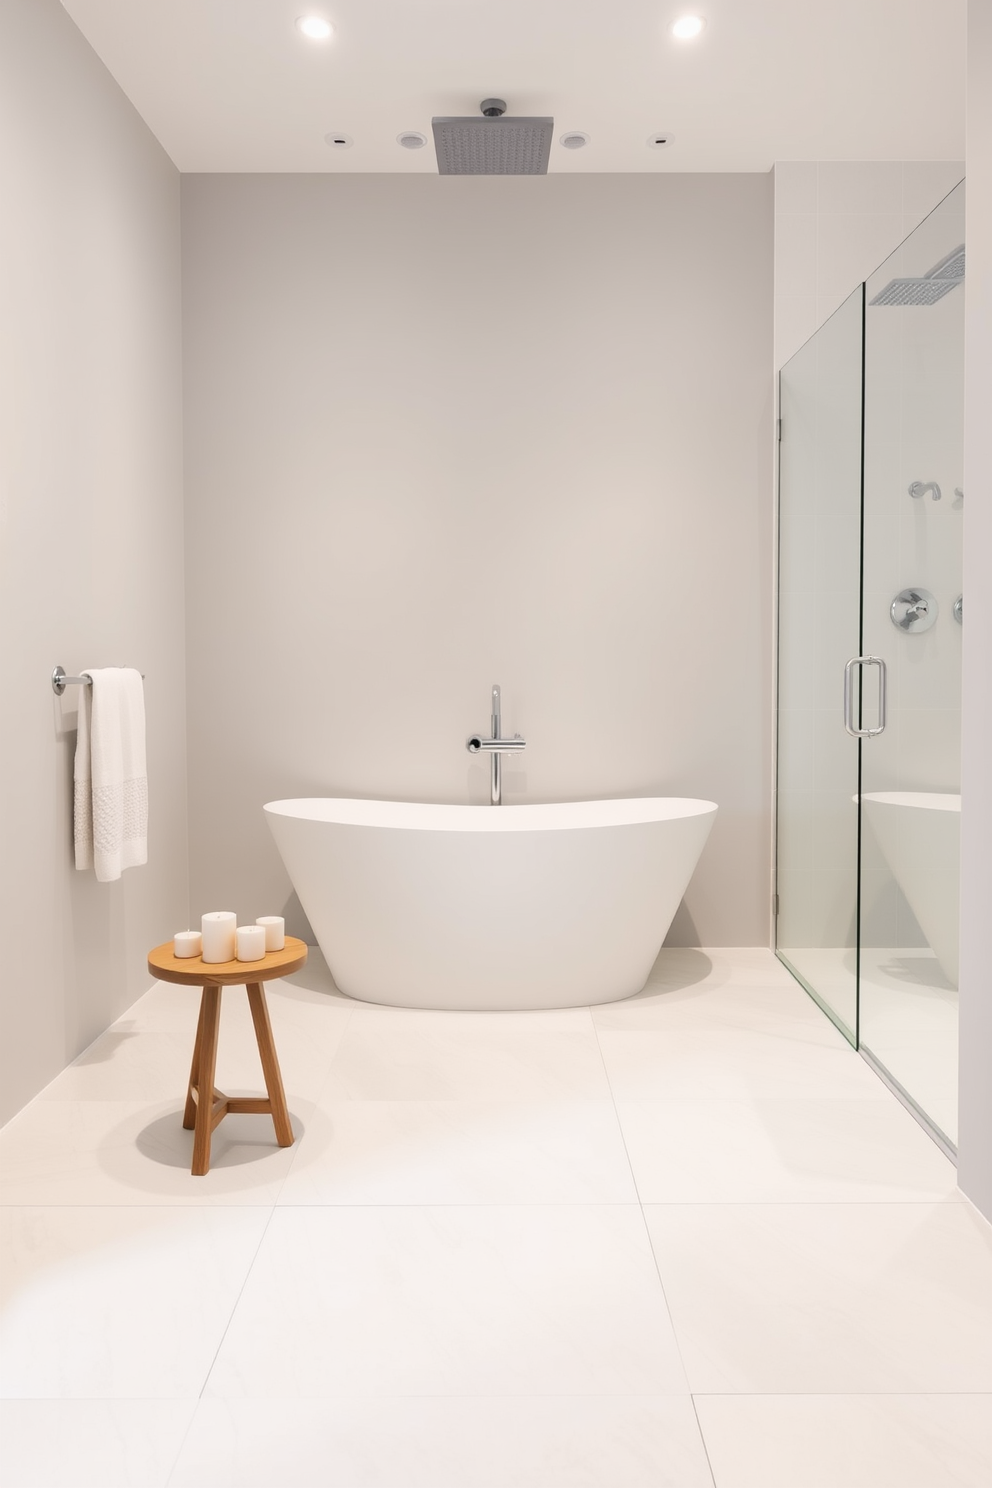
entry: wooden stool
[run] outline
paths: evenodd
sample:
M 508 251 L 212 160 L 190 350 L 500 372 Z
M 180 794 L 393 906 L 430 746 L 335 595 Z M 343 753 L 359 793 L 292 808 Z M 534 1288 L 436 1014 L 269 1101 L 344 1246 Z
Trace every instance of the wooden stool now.
M 184 1128 L 194 1130 L 192 1175 L 203 1176 L 209 1171 L 212 1132 L 228 1112 L 271 1114 L 279 1146 L 291 1146 L 294 1140 L 262 985 L 263 981 L 288 975 L 306 965 L 308 951 L 305 942 L 287 935 L 284 949 L 252 962 L 205 963 L 201 958 L 176 958 L 171 940 L 149 952 L 148 969 L 156 979 L 180 984 L 202 986 L 202 995 L 183 1120 Z M 214 1086 L 219 1029 L 221 988 L 232 984 L 246 987 L 268 1098 L 228 1098 Z

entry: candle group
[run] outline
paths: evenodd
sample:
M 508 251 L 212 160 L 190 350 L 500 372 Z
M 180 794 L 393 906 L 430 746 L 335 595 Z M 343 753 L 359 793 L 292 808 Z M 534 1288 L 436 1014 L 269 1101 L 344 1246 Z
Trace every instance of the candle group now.
M 229 911 L 216 911 L 202 915 L 200 932 L 189 930 L 177 932 L 173 940 L 174 956 L 183 959 L 202 957 L 203 962 L 214 964 L 235 961 L 258 961 L 268 953 L 285 949 L 285 922 L 282 916 L 262 916 L 252 925 L 238 926 L 236 913 Z

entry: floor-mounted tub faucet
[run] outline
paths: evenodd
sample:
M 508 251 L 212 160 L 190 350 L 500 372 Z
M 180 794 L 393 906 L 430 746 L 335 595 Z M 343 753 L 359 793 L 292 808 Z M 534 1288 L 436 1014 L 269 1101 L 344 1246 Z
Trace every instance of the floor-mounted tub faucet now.
M 492 692 L 491 738 L 486 738 L 478 734 L 472 735 L 467 741 L 467 748 L 470 753 L 489 753 L 491 757 L 491 804 L 495 806 L 501 805 L 501 755 L 505 753 L 515 753 L 523 751 L 527 742 L 517 733 L 510 739 L 500 738 L 501 720 L 501 694 L 499 685 L 493 685 Z

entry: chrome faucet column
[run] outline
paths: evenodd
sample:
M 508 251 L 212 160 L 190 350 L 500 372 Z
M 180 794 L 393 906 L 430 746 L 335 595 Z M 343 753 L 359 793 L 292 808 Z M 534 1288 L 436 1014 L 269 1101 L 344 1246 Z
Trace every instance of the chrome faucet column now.
M 491 805 L 501 805 L 501 754 L 494 751 L 491 757 Z M 501 731 L 501 690 L 499 685 L 493 685 L 492 689 L 491 710 L 491 732 L 493 740 L 499 740 Z
M 493 685 L 491 704 L 491 738 L 487 739 L 478 734 L 471 736 L 467 741 L 467 748 L 470 753 L 489 753 L 491 757 L 491 804 L 495 806 L 501 805 L 501 757 L 503 753 L 514 753 L 522 751 L 526 746 L 526 741 L 517 733 L 510 739 L 500 738 L 501 722 L 501 691 L 499 685 Z

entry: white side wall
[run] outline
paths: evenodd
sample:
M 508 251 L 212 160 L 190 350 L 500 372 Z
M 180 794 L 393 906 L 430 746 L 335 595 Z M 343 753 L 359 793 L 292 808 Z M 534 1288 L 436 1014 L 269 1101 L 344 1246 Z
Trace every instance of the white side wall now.
M 465 737 L 488 724 L 490 683 L 502 683 L 505 728 L 527 736 L 527 755 L 504 768 L 508 802 L 662 793 L 714 798 L 721 812 L 673 934 L 682 943 L 767 944 L 770 657 L 771 181 L 766 175 L 508 179 L 297 176 L 183 178 L 187 454 L 192 910 L 281 911 L 290 891 L 260 811 L 267 798 L 319 794 L 483 803 L 489 766 L 466 755 Z
M 0 621 L 3 716 L 0 882 L 6 960 L 0 990 L 0 1120 L 18 1110 L 148 986 L 145 952 L 187 920 L 182 524 L 179 178 L 175 169 L 56 0 L 5 0 L 0 10 L 0 258 Z M 48 680 L 57 662 L 74 674 L 83 666 L 130 664 L 146 673 L 150 794 L 149 864 L 106 886 L 72 868 L 71 775 L 75 736 L 74 689 L 57 701 Z
M 988 946 L 992 885 L 992 611 L 984 599 L 992 585 L 992 239 L 992 5 L 992 0 L 969 0 L 969 23 L 966 384 L 965 429 L 965 490 L 967 494 L 967 537 L 964 566 L 964 591 L 971 597 L 964 639 L 963 673 L 964 689 L 962 772 L 962 953 L 960 1013 L 960 1100 L 959 1185 L 992 1221 L 992 957 Z

